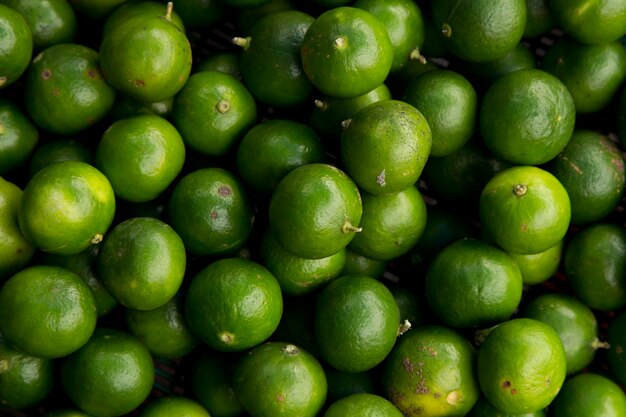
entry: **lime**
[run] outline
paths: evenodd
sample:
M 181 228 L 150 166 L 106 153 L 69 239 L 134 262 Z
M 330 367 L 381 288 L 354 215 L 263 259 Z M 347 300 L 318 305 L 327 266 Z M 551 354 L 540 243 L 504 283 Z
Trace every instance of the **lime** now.
M 361 394 L 365 393 L 372 394 L 376 393 L 376 384 L 374 378 L 374 372 L 369 371 L 357 372 L 352 372 L 340 371 L 327 366 L 324 370 L 326 375 L 328 388 L 327 397 L 327 403 L 336 401 L 354 394 Z
M 74 9 L 84 15 L 96 20 L 100 20 L 104 19 L 121 4 L 126 2 L 129 0 L 68 0 Z
M 410 324 L 413 327 L 424 324 L 430 320 L 430 310 L 427 313 L 426 300 L 422 294 L 409 287 L 408 283 L 390 281 L 385 279 L 384 284 L 391 292 L 395 299 L 400 311 L 400 320 L 401 326 L 405 327 Z M 409 329 L 402 328 L 401 331 L 405 332 Z
M 494 61 L 475 63 L 467 63 L 464 67 L 467 71 L 469 76 L 473 83 L 483 87 L 487 87 L 500 77 L 511 72 L 524 69 L 533 69 L 537 67 L 536 59 L 531 50 L 523 43 L 521 42 L 503 57 Z
M 227 74 L 216 71 L 202 71 L 192 75 L 174 101 L 172 118 L 186 145 L 190 148 L 202 154 L 213 156 L 222 156 L 237 143 L 247 130 L 254 126 L 257 118 L 257 111 L 254 99 L 242 82 Z
M 521 272 L 523 283 L 526 285 L 533 285 L 543 283 L 555 275 L 561 263 L 564 245 L 564 239 L 544 251 L 533 254 L 524 254 L 508 253 L 518 265 Z
M 438 28 L 445 44 L 451 53 L 466 61 L 473 62 L 484 62 L 493 61 L 501 58 L 518 44 L 522 37 L 526 22 L 526 2 L 522 0 L 508 0 L 500 1 L 495 4 L 488 0 L 463 1 L 451 0 L 432 2 L 432 17 L 435 28 Z
M 293 170 L 280 181 L 273 193 L 269 205 L 269 225 L 279 243 L 294 255 L 304 258 L 317 259 L 328 257 L 345 248 L 359 230 L 358 227 L 362 213 L 361 197 L 356 184 L 341 170 L 329 164 L 314 163 L 301 166 Z
M 0 45 L 0 90 L 16 82 L 29 66 L 33 49 L 33 38 L 31 30 L 27 22 L 20 13 L 4 5 L 0 5 L 0 32 L 3 36 Z
M 119 91 L 138 100 L 148 102 L 156 102 L 172 97 L 181 90 L 189 77 L 192 61 L 190 44 L 184 32 L 172 21 L 171 2 L 167 9 L 162 4 L 162 16 L 157 16 L 139 13 L 120 22 L 109 31 L 105 29 L 100 46 L 100 57 L 104 78 Z
M 340 275 L 345 275 L 356 274 L 369 276 L 373 278 L 380 278 L 384 273 L 390 261 L 383 261 L 369 258 L 352 251 L 348 246 L 345 251 L 345 258 L 346 256 L 344 267 Z
M 271 272 L 261 265 L 253 261 L 240 258 L 221 258 L 206 267 L 193 278 L 186 294 L 185 309 L 187 320 L 193 332 L 203 341 L 216 350 L 225 351 L 241 351 L 257 345 L 269 338 L 279 324 L 283 308 L 282 296 L 278 282 Z
M 113 11 L 105 20 L 103 25 L 101 38 L 105 36 L 108 32 L 113 32 L 117 30 L 117 26 L 127 20 L 138 16 L 162 18 L 166 15 L 166 7 L 162 2 L 150 0 L 144 0 L 138 1 L 136 0 L 128 1 L 118 6 Z M 185 27 L 181 18 L 178 14 L 178 0 L 176 8 L 173 8 L 169 16 L 172 23 L 182 31 L 185 32 Z
M 400 322 L 399 309 L 391 292 L 380 282 L 373 278 L 360 275 L 348 275 L 336 279 L 324 287 L 315 308 L 315 336 L 319 346 L 321 357 L 335 369 L 350 372 L 362 372 L 373 368 L 384 360 L 395 344 Z
M 521 300 L 523 283 L 521 273 L 515 261 L 502 250 L 485 242 L 474 239 L 461 239 L 443 249 L 437 256 L 429 267 L 426 277 L 426 293 L 429 304 L 438 317 L 449 326 L 459 328 L 484 327 L 505 321 L 515 312 Z
M 568 417 L 574 415 L 582 417 L 616 417 L 626 414 L 626 395 L 620 386 L 610 379 L 603 375 L 591 372 L 574 376 L 565 381 L 561 391 L 553 402 L 550 407 L 551 415 L 555 417 Z
M 240 80 L 242 79 L 239 61 L 239 53 L 231 51 L 224 51 L 211 54 L 200 60 L 192 72 L 211 71 L 216 71 L 228 74 Z
M 561 388 L 566 376 L 566 356 L 560 337 L 552 327 L 538 320 L 527 318 L 517 318 L 502 323 L 490 331 L 478 350 L 477 361 L 478 380 L 482 391 L 490 403 L 503 412 L 510 414 L 528 413 L 544 408 L 553 401 Z
M 617 310 L 626 304 L 626 230 L 620 225 L 612 223 L 595 223 L 584 228 L 574 235 L 566 247 L 563 262 L 563 267 L 569 285 L 580 300 L 593 309 L 603 311 Z
M 153 400 L 140 411 L 139 416 L 142 417 L 169 417 L 173 416 L 180 417 L 211 417 L 207 410 L 199 403 L 183 396 L 175 395 L 166 395 Z
M 385 82 L 389 85 L 394 97 L 402 97 L 405 89 L 411 81 L 424 73 L 439 69 L 441 68 L 432 60 L 426 60 L 421 54 L 419 58 L 411 58 L 404 67 L 398 71 L 390 73 Z
M 219 168 L 202 168 L 186 175 L 175 186 L 169 199 L 167 207 L 169 218 L 169 223 L 181 237 L 187 250 L 193 254 L 201 256 L 218 255 L 232 253 L 242 247 L 251 232 L 253 220 L 253 214 L 246 192 L 238 178 L 226 170 Z
M 215 0 L 177 0 L 175 4 L 175 8 L 185 26 L 185 27 L 193 29 L 202 29 L 214 26 L 222 20 L 226 13 L 226 8 L 221 1 Z
M 284 176 L 296 167 L 310 163 L 323 163 L 326 159 L 324 149 L 318 137 L 312 128 L 300 122 L 284 119 L 274 119 L 265 121 L 256 125 L 249 130 L 238 145 L 236 159 L 238 171 L 243 181 L 255 191 L 261 194 L 270 194 Z
M 171 359 L 181 358 L 192 352 L 198 343 L 197 339 L 193 334 L 185 318 L 182 297 L 176 296 L 160 307 L 145 311 L 129 309 L 125 309 L 125 321 L 129 332 L 136 336 L 150 351 L 156 357 Z
M 233 373 L 233 385 L 235 394 L 251 417 L 283 417 L 292 416 L 311 417 L 316 416 L 324 404 L 327 392 L 327 382 L 323 369 L 318 361 L 309 353 L 296 345 L 279 342 L 271 342 L 256 347 L 240 359 Z
M 450 70 L 442 70 L 438 71 L 429 71 L 417 77 L 409 83 L 405 90 L 403 100 L 412 105 L 424 115 L 432 133 L 432 143 L 430 155 L 434 157 L 440 157 L 449 155 L 460 149 L 473 135 L 477 117 L 478 105 L 476 92 L 468 80 L 460 74 Z
M 374 394 L 364 393 L 351 395 L 336 401 L 331 404 L 324 414 L 324 417 L 366 416 L 371 417 L 402 417 L 403 415 L 393 404 L 383 397 Z
M 550 325 L 558 334 L 564 346 L 567 363 L 567 374 L 570 375 L 582 370 L 589 365 L 593 360 L 597 349 L 605 345 L 598 340 L 599 329 L 596 317 L 590 308 L 577 299 L 565 294 L 548 293 L 532 298 L 523 310 L 522 316 L 538 320 Z
M 35 252 L 35 248 L 24 236 L 19 227 L 18 218 L 22 196 L 22 190 L 16 185 L 0 177 L 0 273 L 0 285 L 9 277 L 29 264 Z
M 362 193 L 362 202 L 363 212 L 360 224 L 363 230 L 355 236 L 348 246 L 351 250 L 371 259 L 390 261 L 408 252 L 418 241 L 425 227 L 427 216 L 426 205 L 422 196 L 417 187 L 410 186 L 405 189 L 392 194 L 373 195 L 366 193 Z
M 243 48 L 240 55 L 240 68 L 244 83 L 255 98 L 261 102 L 276 107 L 287 107 L 299 105 L 309 98 L 313 90 L 313 86 L 305 74 L 302 65 L 300 55 L 300 48 L 306 32 L 314 20 L 312 16 L 297 10 L 287 10 L 271 13 L 261 18 L 254 24 L 245 38 L 241 37 L 235 37 L 232 41 Z
M 95 153 L 93 149 L 87 146 L 84 142 L 73 139 L 55 139 L 57 140 L 47 141 L 38 145 L 32 154 L 29 163 L 29 171 L 30 177 L 34 176 L 36 173 L 46 166 L 54 163 L 66 161 L 80 161 L 88 164 L 93 165 L 95 157 Z
M 99 326 L 86 344 L 63 361 L 61 369 L 61 380 L 63 388 L 73 403 L 86 413 L 96 416 L 121 416 L 134 410 L 148 398 L 154 382 L 154 368 L 153 361 L 147 348 L 133 336 L 123 331 Z
M 181 171 L 185 160 L 185 146 L 181 136 L 173 125 L 165 119 L 155 115 L 139 115 L 115 121 L 103 134 L 98 144 L 95 156 L 96 165 L 108 178 L 117 197 L 134 202 L 143 202 L 155 199 L 171 184 Z
M 39 132 L 37 128 L 14 102 L 4 99 L 0 99 L 0 175 L 5 175 L 18 168 L 25 165 L 27 161 L 32 155 L 39 142 Z
M 624 331 L 626 328 L 626 313 L 620 311 L 609 323 L 607 331 L 607 342 L 610 346 L 609 350 L 607 351 L 606 358 L 611 375 L 618 383 L 622 384 L 626 383 L 626 359 L 624 354 L 626 351 L 626 332 Z
M 546 417 L 546 412 L 542 409 L 533 412 L 527 413 L 517 414 L 505 414 L 496 408 L 487 401 L 484 396 L 481 396 L 476 403 L 468 415 L 468 417 Z
M 577 113 L 581 114 L 597 112 L 607 107 L 611 102 L 626 78 L 626 48 L 617 40 L 597 45 L 586 45 L 578 42 L 567 36 L 563 36 L 550 46 L 542 60 L 541 69 L 553 74 L 563 82 L 573 97 Z
M 353 7 L 342 6 L 329 9 L 318 16 L 306 32 L 301 47 L 301 56 L 304 72 L 314 86 L 323 93 L 330 96 L 346 98 L 359 96 L 372 90 L 384 82 L 391 68 L 393 59 L 393 48 L 387 30 L 382 22 L 369 12 Z
M 104 118 L 113 106 L 116 93 L 115 89 L 104 80 L 100 68 L 101 60 L 97 51 L 83 45 L 66 43 L 52 46 L 39 53 L 34 59 L 27 72 L 24 93 L 24 98 L 28 114 L 38 126 L 49 132 L 61 135 L 71 135 L 84 130 Z
M 359 111 L 351 120 L 341 136 L 341 157 L 345 170 L 361 189 L 372 194 L 384 194 L 398 192 L 416 183 L 422 171 L 431 150 L 432 136 L 427 120 L 422 113 L 410 104 L 396 100 L 383 100 L 372 104 Z
M 524 38 L 537 38 L 545 34 L 555 27 L 555 23 L 549 8 L 549 0 L 526 0 L 527 18 L 524 33 Z
M 532 166 L 516 166 L 504 170 L 495 175 L 485 186 L 480 197 L 480 217 L 483 229 L 490 238 L 507 252 L 522 254 L 530 254 L 542 252 L 556 245 L 565 235 L 569 227 L 571 212 L 569 196 L 561 183 L 550 173 L 540 168 Z
M 589 0 L 550 0 L 548 4 L 551 13 L 557 25 L 572 37 L 585 44 L 602 44 L 617 40 L 626 34 L 626 2 L 622 0 L 609 0 L 605 1 Z M 601 32 L 594 28 L 602 28 Z
M 120 93 L 117 96 L 113 107 L 109 115 L 113 121 L 137 115 L 146 114 L 151 114 L 163 117 L 170 120 L 171 116 L 174 98 L 172 97 L 152 103 L 143 102 Z
M 515 164 L 522 165 L 536 165 L 544 163 L 555 157 L 567 144 L 574 130 L 575 112 L 574 100 L 564 84 L 556 77 L 548 72 L 537 69 L 527 69 L 513 72 L 502 76 L 495 81 L 484 95 L 479 112 L 479 126 L 484 142 L 495 155 Z
M 95 329 L 97 316 L 94 297 L 86 283 L 77 275 L 65 269 L 51 266 L 30 266 L 13 275 L 0 290 L 0 330 L 7 342 L 18 349 L 32 356 L 47 358 L 58 358 L 74 352 L 87 342 Z
M 473 347 L 461 334 L 449 328 L 435 325 L 427 325 L 413 328 L 401 337 L 396 345 L 385 361 L 383 371 L 383 388 L 386 396 L 406 417 L 416 417 L 424 415 L 435 417 L 458 417 L 465 416 L 476 402 L 480 393 L 475 372 L 476 355 Z
M 53 364 L 51 359 L 36 357 L 23 353 L 9 346 L 0 333 L 0 411 L 6 408 L 17 410 L 35 406 L 48 396 L 52 390 L 54 385 Z
M 547 170 L 553 174 L 563 185 L 569 195 L 571 204 L 571 222 L 575 224 L 587 224 L 602 220 L 617 208 L 623 196 L 626 183 L 626 176 L 623 157 L 620 150 L 615 142 L 597 132 L 588 130 L 576 130 L 564 150 L 546 166 Z

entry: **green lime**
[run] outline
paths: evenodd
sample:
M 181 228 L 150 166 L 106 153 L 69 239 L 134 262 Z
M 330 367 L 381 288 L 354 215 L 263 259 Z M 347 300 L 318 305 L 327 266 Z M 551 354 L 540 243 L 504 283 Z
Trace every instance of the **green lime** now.
M 370 371 L 354 372 L 339 371 L 331 367 L 326 367 L 324 370 L 326 375 L 328 388 L 327 397 L 327 403 L 336 401 L 354 394 L 361 394 L 365 393 L 372 394 L 376 393 L 376 384 L 374 378 L 374 373 Z M 346 415 L 355 415 L 349 413 Z
M 311 354 L 296 345 L 279 342 L 271 342 L 254 347 L 247 355 L 241 357 L 233 373 L 233 385 L 235 394 L 246 411 L 253 417 L 290 417 L 294 416 L 309 417 L 316 416 L 324 404 L 327 393 L 327 382 L 322 366 Z
M 359 111 L 351 120 L 341 136 L 341 159 L 348 174 L 361 189 L 372 194 L 384 194 L 398 192 L 416 183 L 421 174 L 431 150 L 432 136 L 427 120 L 422 113 L 410 104 L 396 100 L 384 100 L 372 104 Z
M 561 263 L 564 245 L 564 238 L 558 242 L 558 243 L 542 252 L 531 254 L 524 254 L 508 253 L 515 260 L 519 267 L 522 275 L 522 280 L 525 285 L 534 285 L 542 283 L 551 278 L 558 270 Z
M 524 31 L 524 38 L 537 38 L 545 34 L 555 27 L 556 25 L 549 8 L 549 0 L 526 0 L 527 19 Z
M 517 318 L 502 323 L 490 331 L 478 350 L 477 361 L 478 380 L 482 391 L 490 403 L 503 412 L 510 414 L 528 413 L 544 408 L 554 400 L 564 382 L 566 374 L 566 356 L 560 337 L 552 327 L 538 320 L 527 318 Z
M 97 20 L 103 20 L 107 17 L 119 6 L 123 3 L 127 2 L 129 0 L 69 0 L 69 2 L 76 11 L 90 18 Z
M 626 358 L 624 354 L 626 351 L 626 313 L 622 311 L 615 315 L 609 323 L 607 331 L 607 342 L 610 346 L 605 357 L 609 368 L 610 374 L 619 384 L 626 384 Z
M 263 17 L 276 12 L 296 9 L 290 0 L 268 0 L 262 4 L 252 7 L 248 7 L 237 10 L 235 18 L 235 28 L 244 35 L 248 34 L 253 26 Z
M 188 374 L 191 391 L 195 399 L 203 405 L 209 413 L 211 417 L 238 417 L 244 412 L 239 401 L 235 395 L 232 385 L 232 374 L 235 362 L 234 357 L 227 354 L 206 349 L 198 351 L 191 357 Z
M 314 328 L 315 336 L 319 346 L 321 357 L 329 364 L 336 369 L 349 372 L 362 372 L 373 368 L 382 362 L 392 349 L 397 339 L 400 324 L 399 308 L 391 292 L 380 282 L 373 278 L 361 275 L 348 275 L 335 279 L 323 288 L 315 308 Z
M 432 144 L 429 156 L 440 157 L 449 155 L 460 149 L 473 135 L 477 117 L 478 107 L 478 100 L 476 92 L 468 80 L 460 74 L 449 70 L 441 70 L 439 71 L 429 71 L 413 79 L 405 89 L 403 100 L 412 105 L 423 114 L 430 128 L 432 136 Z
M 393 404 L 386 399 L 378 395 L 366 393 L 354 394 L 336 401 L 331 404 L 324 414 L 324 417 L 366 416 L 371 417 L 402 417 L 403 415 Z
M 621 387 L 612 380 L 605 376 L 597 373 L 590 372 L 576 375 L 566 380 L 559 394 L 550 406 L 551 415 L 555 417 L 567 417 L 575 415 L 582 417 L 617 417 L 626 414 L 626 395 Z
M 0 99 L 0 175 L 5 175 L 18 168 L 25 165 L 27 161 L 33 154 L 39 142 L 39 132 L 37 128 L 14 102 L 4 99 Z
M 61 135 L 71 135 L 86 129 L 106 116 L 114 104 L 116 90 L 104 80 L 100 67 L 101 60 L 97 51 L 83 45 L 66 43 L 52 46 L 39 53 L 34 59 L 28 70 L 24 90 L 24 98 L 27 112 L 36 124 L 48 132 Z
M 546 417 L 546 412 L 542 409 L 533 412 L 527 413 L 505 414 L 496 408 L 488 402 L 484 396 L 481 396 L 476 403 L 468 415 L 468 417 Z
M 173 22 L 171 4 L 162 6 L 162 15 L 158 16 L 139 13 L 122 20 L 109 31 L 105 29 L 100 46 L 100 60 L 104 77 L 110 84 L 123 93 L 138 100 L 148 102 L 157 102 L 172 97 L 181 90 L 187 81 L 191 70 L 192 60 L 190 43 L 183 30 Z
M 139 417 L 170 417 L 174 416 L 179 417 L 211 417 L 207 410 L 199 403 L 186 397 L 178 395 L 165 395 L 153 400 L 147 405 L 143 409 L 139 414 Z
M 281 246 L 269 229 L 264 233 L 260 245 L 260 254 L 264 264 L 275 276 L 284 294 L 296 296 L 305 294 L 323 286 L 328 282 L 340 276 L 344 267 L 346 258 L 346 250 L 344 249 L 328 257 L 319 259 L 307 259 L 296 256 Z
M 274 119 L 257 124 L 248 131 L 242 139 L 237 148 L 236 162 L 239 174 L 245 183 L 258 193 L 267 195 L 271 194 L 283 177 L 292 170 L 299 166 L 311 163 L 322 163 L 327 159 L 321 142 L 313 129 L 307 125 L 296 121 L 284 119 Z
M 521 254 L 530 254 L 542 252 L 556 245 L 568 231 L 571 212 L 569 196 L 563 185 L 549 172 L 535 166 L 514 166 L 498 173 L 486 184 L 480 197 L 480 217 L 483 228 L 488 237 L 507 252 Z
M 362 193 L 362 203 L 363 211 L 360 224 L 362 231 L 356 234 L 354 238 L 348 245 L 351 250 L 364 256 L 373 259 L 387 261 L 397 258 L 410 250 L 418 241 L 425 227 L 427 216 L 426 205 L 418 187 L 411 186 L 392 194 L 373 195 L 366 193 Z
M 113 107 L 109 115 L 112 120 L 115 121 L 137 115 L 148 114 L 160 116 L 170 120 L 172 111 L 174 98 L 172 97 L 153 103 L 148 103 L 137 100 L 120 93 L 117 96 Z
M 226 15 L 226 8 L 222 2 L 217 0 L 177 0 L 175 3 L 175 9 L 179 15 L 185 27 L 192 29 L 205 29 L 213 26 L 220 22 Z
M 555 76 L 545 71 L 537 69 L 527 69 L 513 72 L 502 76 L 495 81 L 484 95 L 479 112 L 479 127 L 485 144 L 495 155 L 515 164 L 522 165 L 536 165 L 545 163 L 554 158 L 567 144 L 574 130 L 575 114 L 575 103 L 566 86 Z
M 261 102 L 271 106 L 280 107 L 287 107 L 296 106 L 305 102 L 310 96 L 313 90 L 313 86 L 305 74 L 302 65 L 300 55 L 300 48 L 306 32 L 314 20 L 312 16 L 297 10 L 288 10 L 271 13 L 261 18 L 254 24 L 245 38 L 236 36 L 232 42 L 242 47 L 240 55 L 240 68 L 244 83 L 255 98 Z
M 269 205 L 269 223 L 273 234 L 282 246 L 296 256 L 311 259 L 321 259 L 335 254 L 347 246 L 357 232 L 362 213 L 361 197 L 357 185 L 341 170 L 329 164 L 314 163 L 301 166 L 293 170 L 280 181 L 273 193 Z
M 369 258 L 352 251 L 348 246 L 345 251 L 345 262 L 344 267 L 340 275 L 345 275 L 356 274 L 369 276 L 373 278 L 380 278 L 384 273 L 390 261 L 383 261 Z
M 22 196 L 22 190 L 16 185 L 0 177 L 0 236 L 3 236 L 0 240 L 0 285 L 8 278 L 29 264 L 35 252 L 35 247 L 25 237 L 19 227 L 18 219 Z
M 385 361 L 382 380 L 384 392 L 387 398 L 407 417 L 416 417 L 424 415 L 435 417 L 461 417 L 466 415 L 478 399 L 480 391 L 477 381 L 475 368 L 476 354 L 471 344 L 459 333 L 449 328 L 435 325 L 427 325 L 414 328 L 403 335 Z
M 425 39 L 425 33 L 424 20 L 421 9 L 413 0 L 388 0 L 384 2 L 380 2 L 375 0 L 357 0 L 352 6 L 362 9 L 372 14 L 382 22 L 388 33 L 392 48 L 393 54 L 393 58 L 390 72 L 397 72 L 407 65 L 409 61 L 415 55 L 419 56 L 421 48 Z
M 428 269 L 426 277 L 426 296 L 432 310 L 446 325 L 457 328 L 484 327 L 506 321 L 516 310 L 521 300 L 523 283 L 520 270 L 515 261 L 504 251 L 483 241 L 474 239 L 461 239 L 444 248 L 435 258 Z
M 301 56 L 304 72 L 315 87 L 326 95 L 345 98 L 359 96 L 372 90 L 384 82 L 391 68 L 393 59 L 393 48 L 387 30 L 382 22 L 369 12 L 353 7 L 343 7 L 331 8 L 319 15 L 311 25 L 306 33 L 301 46 Z
M 67 0 L 1 0 L 0 3 L 14 9 L 22 15 L 26 21 L 32 33 L 32 38 L 35 52 L 57 44 L 68 43 L 73 42 L 76 36 L 78 23 L 74 10 Z
M 503 57 L 494 61 L 475 63 L 466 63 L 464 67 L 473 83 L 482 86 L 487 87 L 501 76 L 518 70 L 529 69 L 533 69 L 537 68 L 537 62 L 533 52 L 523 43 L 521 42 Z
M 240 180 L 228 171 L 220 168 L 204 168 L 189 173 L 175 185 L 167 205 L 169 223 L 181 237 L 187 250 L 195 255 L 204 256 L 219 255 L 233 253 L 243 246 L 251 232 L 253 221 L 252 208 Z
M 619 40 L 597 45 L 586 45 L 578 42 L 567 36 L 563 36 L 550 46 L 542 60 L 541 68 L 559 78 L 567 88 L 573 97 L 577 113 L 582 114 L 597 112 L 607 107 L 611 102 L 626 78 L 626 50 Z
M 0 333 L 0 412 L 5 408 L 17 410 L 36 406 L 51 393 L 54 384 L 53 363 L 51 359 L 36 357 L 21 352 L 9 346 Z
M 526 22 L 526 2 L 522 0 L 505 0 L 495 3 L 488 0 L 462 1 L 452 0 L 443 0 L 432 3 L 432 17 L 435 28 L 438 28 L 445 44 L 451 53 L 466 61 L 473 62 L 486 62 L 500 59 L 516 46 L 522 38 Z
M 96 165 L 108 178 L 117 197 L 134 202 L 143 202 L 153 200 L 167 189 L 181 171 L 185 160 L 185 146 L 181 136 L 173 125 L 165 119 L 155 115 L 138 115 L 113 122 L 101 137 L 96 150 L 95 159 Z
M 622 0 L 607 0 L 603 1 L 591 0 L 550 0 L 548 3 L 551 14 L 559 27 L 572 37 L 585 44 L 602 44 L 617 40 L 626 34 L 626 2 Z
M 28 23 L 20 13 L 7 6 L 0 4 L 0 33 L 2 33 L 2 42 L 0 42 L 0 90 L 14 83 L 25 71 L 29 65 L 32 56 L 33 46 L 33 38 L 31 30 Z
M 576 130 L 564 150 L 546 166 L 547 170 L 553 174 L 563 185 L 569 195 L 571 204 L 571 222 L 575 224 L 586 224 L 603 220 L 607 216 L 614 211 L 621 202 L 626 184 L 626 176 L 623 157 L 620 150 L 615 142 L 597 132 L 588 130 Z
M 108 33 L 116 31 L 118 25 L 129 19 L 139 16 L 162 18 L 166 15 L 166 7 L 163 2 L 151 0 L 134 0 L 128 1 L 116 7 L 113 11 L 105 20 L 103 25 L 101 39 Z M 185 26 L 181 18 L 178 14 L 178 4 L 180 0 L 176 1 L 176 7 L 171 10 L 170 19 L 172 23 L 182 31 L 185 32 Z
M 137 217 L 128 219 L 116 225 L 106 237 L 99 250 L 97 261 L 97 271 L 99 277 L 110 292 L 121 304 L 129 308 L 140 310 L 150 310 L 163 306 L 178 292 L 184 277 L 186 266 L 186 258 L 185 247 L 182 240 L 172 227 L 160 220 L 147 217 Z
M 93 244 L 100 243 L 112 223 L 115 210 L 115 199 L 113 190 L 108 180 L 100 171 L 88 164 L 77 161 L 66 161 L 50 165 L 42 169 L 29 181 L 24 190 L 19 216 L 19 224 L 23 234 L 36 246 L 46 252 L 63 255 L 72 255 L 83 251 Z
M 231 51 L 224 51 L 210 54 L 206 57 L 201 59 L 199 63 L 194 68 L 193 72 L 210 71 L 216 71 L 228 74 L 240 80 L 242 79 L 239 60 L 239 53 Z
M 96 416 L 121 416 L 134 410 L 147 399 L 153 386 L 155 372 L 152 358 L 146 347 L 133 336 L 125 332 L 111 328 L 99 327 L 85 345 L 64 360 L 61 366 L 61 382 L 64 390 L 75 405 L 88 414 Z
M 566 294 L 552 293 L 546 293 L 530 300 L 523 310 L 522 316 L 538 320 L 550 325 L 558 334 L 563 344 L 567 362 L 567 374 L 570 375 L 582 370 L 593 362 L 597 348 L 606 347 L 598 338 L 599 331 L 596 317 L 590 308 L 577 299 Z
M 9 344 L 30 355 L 45 358 L 59 358 L 74 352 L 87 342 L 95 329 L 97 316 L 94 297 L 86 283 L 77 275 L 65 269 L 51 266 L 32 266 L 23 269 L 8 280 L 0 290 L 0 331 Z
M 241 351 L 257 345 L 269 338 L 279 324 L 283 308 L 282 296 L 278 282 L 271 272 L 262 265 L 250 260 L 239 258 L 221 258 L 206 267 L 193 278 L 186 294 L 185 309 L 187 320 L 193 332 L 203 341 L 216 350 L 225 351 Z
M 617 310 L 626 304 L 626 231 L 621 225 L 612 223 L 596 223 L 587 226 L 574 235 L 566 246 L 563 262 L 563 267 L 569 285 L 580 300 L 593 309 L 603 311 Z
M 257 108 L 253 97 L 242 82 L 227 74 L 216 71 L 202 71 L 192 75 L 174 101 L 172 119 L 188 147 L 202 154 L 213 156 L 221 156 L 228 152 L 257 121 Z
M 95 158 L 95 154 L 94 150 L 83 142 L 75 139 L 55 139 L 57 140 L 48 141 L 41 143 L 34 149 L 29 162 L 29 173 L 31 177 L 43 168 L 54 163 L 66 161 L 79 161 L 93 165 Z
M 409 83 L 419 76 L 427 72 L 439 69 L 441 68 L 432 60 L 426 60 L 421 54 L 419 57 L 410 59 L 403 68 L 398 71 L 390 73 L 385 82 L 389 85 L 394 97 L 402 97 L 403 94 Z

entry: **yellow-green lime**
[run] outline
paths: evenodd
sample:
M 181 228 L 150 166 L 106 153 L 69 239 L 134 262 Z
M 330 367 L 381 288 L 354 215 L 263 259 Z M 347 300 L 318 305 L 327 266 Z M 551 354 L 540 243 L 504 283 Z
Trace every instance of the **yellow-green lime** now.
M 370 417 L 402 417 L 403 415 L 392 403 L 383 397 L 378 395 L 367 393 L 356 393 L 348 396 L 331 403 L 323 417 L 365 416 Z

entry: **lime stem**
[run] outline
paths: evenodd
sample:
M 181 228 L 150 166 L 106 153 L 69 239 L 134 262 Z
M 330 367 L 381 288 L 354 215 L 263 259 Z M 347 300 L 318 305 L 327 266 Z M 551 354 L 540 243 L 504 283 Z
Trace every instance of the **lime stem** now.
M 173 1 L 172 3 L 171 1 L 167 3 L 166 10 L 165 19 L 169 21 L 171 21 L 171 19 L 173 8 Z
M 607 342 L 603 342 L 599 340 L 600 339 L 596 337 L 592 342 L 591 345 L 594 350 L 603 349 L 608 349 L 610 348 L 610 344 Z
M 443 23 L 441 30 L 443 36 L 448 38 L 452 36 L 452 30 L 451 26 L 447 23 Z
M 91 244 L 95 245 L 101 243 L 103 239 L 103 235 L 99 233 L 95 235 L 94 235 L 90 241 Z
M 410 60 L 416 60 L 420 62 L 421 64 L 425 65 L 427 62 L 426 58 L 423 55 L 422 56 L 418 47 L 416 47 L 410 52 L 409 57 Z
M 335 47 L 339 49 L 344 49 L 346 45 L 346 42 L 345 38 L 341 37 L 339 37 L 335 39 L 334 44 L 335 42 Z
M 341 125 L 343 129 L 347 129 L 349 126 L 352 120 L 353 119 L 346 119 L 341 122 Z
M 2 76 L 1 78 L 0 76 L 0 87 L 4 85 L 7 81 L 7 77 L 6 76 Z
M 353 226 L 347 219 L 342 226 L 341 229 L 342 233 L 357 233 L 362 231 L 362 228 Z
M 282 348 L 283 352 L 284 352 L 289 355 L 296 355 L 300 353 L 300 351 L 297 346 L 296 346 L 292 344 L 287 344 Z
M 317 99 L 314 101 L 315 107 L 323 111 L 327 109 L 327 104 L 326 102 L 322 100 Z
M 222 99 L 217 103 L 216 107 L 219 113 L 223 114 L 227 113 L 230 109 L 230 105 L 229 101 Z
M 520 197 L 526 194 L 527 190 L 527 186 L 523 184 L 518 184 L 513 188 L 513 192 L 516 196 Z
M 233 44 L 243 48 L 246 49 L 250 46 L 251 38 L 249 37 L 233 37 L 231 41 Z
M 403 323 L 401 323 L 398 329 L 398 336 L 400 336 L 407 332 L 407 331 L 411 329 L 412 325 L 411 324 L 408 320 L 405 319 Z

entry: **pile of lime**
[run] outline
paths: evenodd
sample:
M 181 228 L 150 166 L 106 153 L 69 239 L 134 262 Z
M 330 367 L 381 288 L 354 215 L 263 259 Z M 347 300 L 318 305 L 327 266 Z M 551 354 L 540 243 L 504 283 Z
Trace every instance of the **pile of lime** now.
M 0 0 L 0 415 L 62 417 L 463 417 L 626 417 L 626 220 L 624 213 L 626 126 L 626 0 Z

